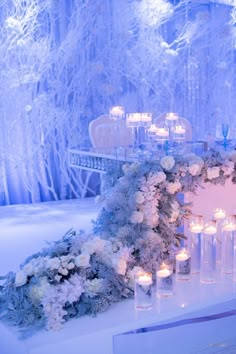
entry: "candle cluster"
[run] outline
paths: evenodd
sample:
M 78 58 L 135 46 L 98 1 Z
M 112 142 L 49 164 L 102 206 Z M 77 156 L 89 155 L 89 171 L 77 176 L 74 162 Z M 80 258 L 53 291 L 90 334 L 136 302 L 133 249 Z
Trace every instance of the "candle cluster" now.
M 200 273 L 200 281 L 207 283 L 211 283 L 216 281 L 217 272 L 215 271 L 220 270 L 223 274 L 226 273 L 233 274 L 234 280 L 236 280 L 236 233 L 236 219 L 234 215 L 227 217 L 225 210 L 216 207 L 213 212 L 213 220 L 204 224 L 202 216 L 194 216 L 190 223 L 189 229 L 191 234 L 190 241 L 190 248 L 192 259 L 192 273 Z

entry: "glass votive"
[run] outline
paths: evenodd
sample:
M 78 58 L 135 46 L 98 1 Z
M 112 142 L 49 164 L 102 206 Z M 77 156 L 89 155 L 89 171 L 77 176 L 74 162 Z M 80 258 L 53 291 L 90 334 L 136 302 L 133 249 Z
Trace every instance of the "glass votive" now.
M 168 114 L 167 112 L 165 118 L 167 123 L 172 122 L 177 122 L 179 118 L 178 114 L 173 112 L 169 112 Z
M 184 249 L 179 250 L 176 255 L 175 257 L 176 263 L 176 280 L 182 281 L 186 281 L 190 280 L 191 276 L 191 258 L 189 253 L 187 249 L 183 248 Z
M 156 129 L 156 133 L 155 131 L 156 137 L 156 139 L 159 141 L 164 141 L 169 139 L 169 129 L 165 126 L 157 126 Z
M 225 210 L 220 208 L 217 208 L 213 210 L 213 217 L 216 221 L 217 226 L 216 241 L 216 261 L 217 263 L 221 263 L 222 259 L 222 228 L 223 222 L 226 216 L 226 212 Z
M 236 223 L 236 219 L 234 215 L 233 215 L 226 218 L 222 226 L 223 239 L 222 248 L 222 272 L 226 274 L 230 274 L 234 272 L 235 262 L 236 253 L 235 246 L 235 239 Z
M 168 297 L 172 295 L 173 295 L 173 263 L 167 261 L 160 264 L 156 272 L 156 295 L 159 297 Z
M 214 283 L 216 280 L 216 235 L 217 229 L 216 222 L 215 220 L 209 222 L 204 226 L 201 243 L 201 260 L 200 277 L 200 281 L 203 283 Z
M 173 132 L 173 138 L 176 140 L 185 140 L 186 134 L 186 130 L 185 126 L 181 125 L 176 125 L 175 127 L 174 125 Z
M 191 270 L 192 274 L 196 274 L 200 273 L 201 250 L 201 236 L 204 225 L 203 221 L 203 217 L 200 215 L 195 215 L 197 216 L 192 216 L 189 227 L 191 235 L 190 236 L 190 240 L 191 260 Z
M 143 271 L 138 271 L 135 277 L 135 308 L 138 309 L 150 309 L 152 306 L 152 286 L 153 282 L 151 273 Z

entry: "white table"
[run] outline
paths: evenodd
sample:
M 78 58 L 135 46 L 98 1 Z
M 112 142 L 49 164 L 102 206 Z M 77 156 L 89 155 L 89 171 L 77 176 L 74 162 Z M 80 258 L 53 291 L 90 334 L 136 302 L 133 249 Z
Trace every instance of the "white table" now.
M 236 299 L 236 283 L 234 283 L 228 278 L 219 276 L 218 283 L 209 285 L 200 284 L 198 276 L 194 276 L 190 282 L 178 282 L 176 285 L 176 293 L 172 298 L 157 300 L 152 310 L 146 311 L 134 311 L 134 300 L 127 300 L 114 305 L 107 311 L 99 315 L 95 318 L 85 317 L 67 322 L 62 330 L 58 332 L 53 332 L 41 331 L 32 337 L 19 341 L 12 329 L 0 326 L 1 350 L 1 354 L 47 354 L 58 353 L 75 354 L 79 353 L 84 354 L 113 354 L 113 337 L 122 333 L 142 327 L 150 326 L 155 323 L 167 323 L 183 315 L 189 316 L 190 312 L 206 309 L 212 305 L 219 304 L 229 300 Z M 202 340 L 200 336 L 195 336 L 196 343 Z M 165 351 L 163 347 L 157 353 L 164 354 Z M 231 319 L 236 327 L 236 316 Z M 190 354 L 184 350 L 180 353 Z M 161 335 L 166 335 L 164 330 Z

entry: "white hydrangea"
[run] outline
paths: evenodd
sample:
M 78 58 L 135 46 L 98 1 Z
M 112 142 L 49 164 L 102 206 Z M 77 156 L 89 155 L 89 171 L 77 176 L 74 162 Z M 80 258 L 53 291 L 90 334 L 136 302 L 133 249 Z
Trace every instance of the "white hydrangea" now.
M 81 267 L 86 268 L 90 266 L 90 255 L 87 253 L 83 253 L 81 254 L 76 257 L 75 258 L 75 264 L 77 267 Z
M 134 211 L 131 216 L 130 219 L 131 222 L 135 224 L 138 223 L 142 223 L 144 218 L 143 213 L 139 211 Z
M 47 260 L 47 268 L 51 269 L 52 270 L 58 270 L 60 268 L 61 264 L 61 262 L 59 258 L 58 257 L 54 257 Z
M 49 289 L 51 285 L 48 282 L 46 277 L 43 277 L 39 279 L 39 284 L 31 286 L 30 294 L 31 298 L 37 301 L 41 301 L 44 297 Z
M 142 204 L 145 200 L 143 193 L 141 191 L 137 191 L 135 194 L 135 200 L 137 204 Z
M 18 271 L 15 275 L 15 283 L 16 287 L 19 287 L 24 285 L 25 283 L 26 285 L 27 279 L 27 274 L 23 271 Z
M 210 181 L 211 180 L 215 178 L 219 177 L 220 172 L 220 168 L 217 166 L 213 167 L 210 168 L 210 166 L 207 170 L 207 177 Z
M 98 279 L 97 278 L 90 280 L 86 280 L 84 283 L 84 288 L 85 292 L 89 297 L 93 297 L 97 295 L 101 290 L 103 286 L 104 279 Z
M 163 169 L 167 170 L 168 171 L 169 171 L 174 167 L 175 163 L 175 161 L 173 157 L 171 156 L 165 156 L 161 158 L 160 163 Z
M 181 183 L 178 181 L 174 182 L 171 182 L 167 183 L 166 190 L 169 192 L 167 193 L 174 194 L 179 191 L 181 190 Z

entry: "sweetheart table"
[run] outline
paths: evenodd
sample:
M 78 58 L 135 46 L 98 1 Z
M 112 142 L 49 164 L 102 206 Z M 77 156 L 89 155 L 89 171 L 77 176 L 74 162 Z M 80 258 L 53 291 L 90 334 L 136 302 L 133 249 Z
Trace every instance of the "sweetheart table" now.
M 18 332 L 0 324 L 1 354 L 44 354 L 59 353 L 74 354 L 78 353 L 85 354 L 118 354 L 141 353 L 140 348 L 144 349 L 144 354 L 200 353 L 200 351 L 189 351 L 190 347 L 185 345 L 186 340 L 192 348 L 202 348 L 203 343 L 208 350 L 202 353 L 215 353 L 208 348 L 212 346 L 219 347 L 223 341 L 228 341 L 229 346 L 236 344 L 235 328 L 236 324 L 236 284 L 226 277 L 222 278 L 220 274 L 216 284 L 200 284 L 198 276 L 194 276 L 190 282 L 177 282 L 175 288 L 175 295 L 169 298 L 159 299 L 154 298 L 154 305 L 152 309 L 147 311 L 138 311 L 134 309 L 134 300 L 128 300 L 115 304 L 107 311 L 94 318 L 85 317 L 68 321 L 60 332 L 41 331 L 23 340 L 17 339 Z M 191 324 L 194 319 L 213 315 L 217 317 L 212 321 L 205 320 L 195 325 Z M 187 323 L 172 329 L 172 324 L 184 319 Z M 177 352 L 175 346 L 181 335 L 182 340 L 181 351 Z M 158 347 L 150 348 L 145 347 L 150 341 L 159 343 Z M 189 343 L 189 328 L 193 331 L 196 325 L 198 333 L 191 332 L 192 336 Z M 201 336 L 210 329 L 209 341 Z M 155 331 L 156 326 L 164 324 L 164 329 Z M 225 314 L 233 310 L 234 314 L 228 317 Z M 142 341 L 144 334 L 148 337 L 149 341 Z

